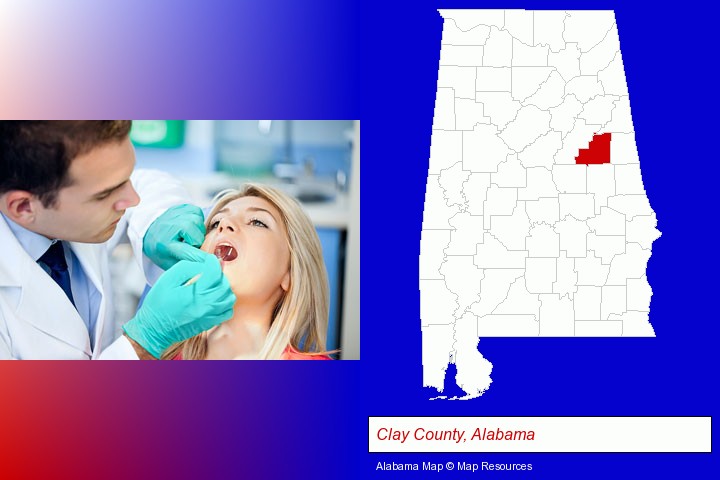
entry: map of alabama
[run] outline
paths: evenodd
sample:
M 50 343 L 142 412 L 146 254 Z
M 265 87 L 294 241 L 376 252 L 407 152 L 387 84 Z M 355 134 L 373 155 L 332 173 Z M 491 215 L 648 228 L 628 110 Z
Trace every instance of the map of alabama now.
M 652 291 L 645 274 L 653 243 L 661 235 L 643 184 L 616 21 L 611 11 L 441 10 L 444 22 L 421 239 L 420 278 L 423 384 L 443 394 L 445 374 L 451 363 L 457 368 L 456 382 L 468 399 L 482 395 L 491 385 L 492 364 L 477 350 L 482 336 L 655 336 L 649 318 Z

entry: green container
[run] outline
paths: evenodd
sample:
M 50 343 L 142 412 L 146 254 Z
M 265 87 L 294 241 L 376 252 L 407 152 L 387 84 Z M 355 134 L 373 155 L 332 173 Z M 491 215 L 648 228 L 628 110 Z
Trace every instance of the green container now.
M 133 143 L 138 146 L 164 148 L 176 148 L 183 145 L 185 132 L 185 120 L 135 120 L 133 122 L 130 137 Z

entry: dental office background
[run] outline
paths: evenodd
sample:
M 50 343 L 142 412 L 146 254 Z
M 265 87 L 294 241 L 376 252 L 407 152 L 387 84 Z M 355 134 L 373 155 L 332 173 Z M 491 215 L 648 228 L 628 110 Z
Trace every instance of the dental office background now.
M 131 136 L 136 150 L 137 168 L 151 168 L 167 171 L 182 180 L 190 192 L 194 203 L 205 209 L 218 191 L 239 186 L 247 180 L 276 185 L 300 201 L 316 227 L 321 243 L 330 286 L 330 304 L 327 349 L 340 349 L 339 359 L 359 359 L 359 121 L 233 120 L 214 121 L 204 120 L 158 120 L 154 121 L 134 121 Z M 143 276 L 134 260 L 129 244 L 121 244 L 114 252 L 111 260 L 116 314 L 123 322 L 133 316 L 146 289 Z

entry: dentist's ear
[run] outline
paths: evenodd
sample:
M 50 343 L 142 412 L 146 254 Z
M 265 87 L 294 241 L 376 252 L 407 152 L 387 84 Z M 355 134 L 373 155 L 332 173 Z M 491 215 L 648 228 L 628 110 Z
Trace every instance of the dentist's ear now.
M 29 192 L 20 190 L 11 190 L 1 197 L 1 204 L 3 213 L 14 222 L 21 226 L 25 227 L 33 223 L 35 219 L 36 213 L 35 209 L 38 201 L 37 197 Z

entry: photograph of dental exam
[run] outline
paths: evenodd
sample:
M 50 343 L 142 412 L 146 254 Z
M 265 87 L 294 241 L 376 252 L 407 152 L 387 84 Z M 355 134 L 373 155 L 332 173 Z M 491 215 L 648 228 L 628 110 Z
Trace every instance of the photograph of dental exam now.
M 0 359 L 359 359 L 359 121 L 157 121 L 0 121 L 0 239 L 6 250 L 0 258 Z

